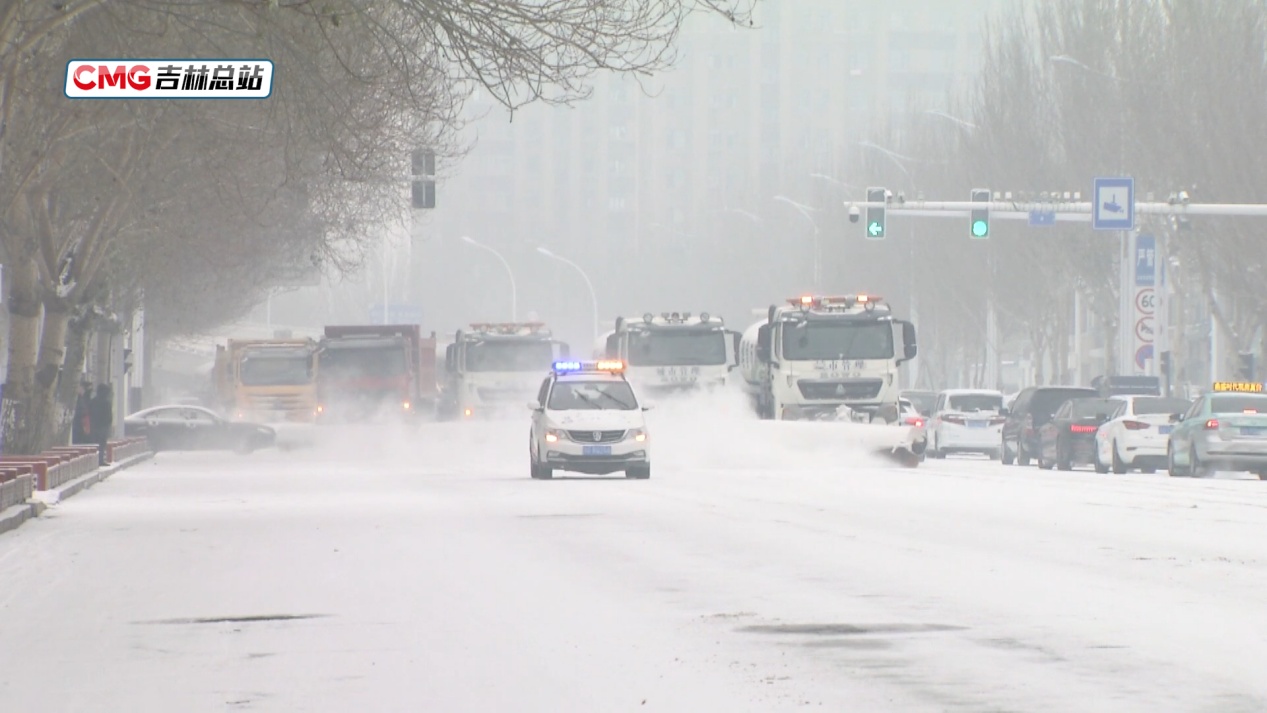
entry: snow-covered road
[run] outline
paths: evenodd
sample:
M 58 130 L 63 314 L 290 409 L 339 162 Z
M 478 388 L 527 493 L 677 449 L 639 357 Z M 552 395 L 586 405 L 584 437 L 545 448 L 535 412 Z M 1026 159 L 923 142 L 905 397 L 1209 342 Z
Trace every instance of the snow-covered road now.
M 438 424 L 396 441 L 364 432 L 324 439 L 319 450 L 251 455 L 166 454 L 113 477 L 0 539 L 0 701 L 6 711 L 773 711 L 809 708 L 837 711 L 1263 711 L 1267 704 L 1267 482 L 1048 472 L 965 459 L 926 463 L 915 471 L 879 465 L 823 440 L 818 426 L 733 420 L 707 427 L 672 410 L 654 413 L 655 469 L 651 481 L 583 478 L 536 482 L 527 477 L 526 423 Z

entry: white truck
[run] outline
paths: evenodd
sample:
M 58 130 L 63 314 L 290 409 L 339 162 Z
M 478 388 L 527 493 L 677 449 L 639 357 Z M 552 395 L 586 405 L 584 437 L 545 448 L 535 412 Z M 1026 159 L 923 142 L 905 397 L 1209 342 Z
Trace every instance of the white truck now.
M 543 380 L 550 372 L 555 361 L 569 356 L 569 346 L 555 338 L 542 322 L 520 323 L 477 323 L 470 325 L 470 330 L 457 330 L 452 343 L 444 347 L 443 372 L 438 403 L 438 417 L 447 420 L 481 418 L 505 414 L 518 414 L 522 409 L 522 404 L 535 398 Z
M 840 420 L 892 425 L 891 432 L 867 431 L 868 442 L 907 456 L 921 456 L 926 439 L 922 427 L 912 427 L 900 422 L 898 367 L 917 355 L 916 332 L 913 323 L 894 319 L 889 305 L 881 297 L 859 294 L 843 296 L 804 296 L 788 300 L 788 306 L 770 305 L 765 320 L 750 326 L 741 339 L 739 359 L 747 393 L 760 418 L 772 420 Z
M 705 312 L 694 315 L 689 312 L 665 312 L 657 316 L 648 312 L 639 319 L 617 317 L 614 330 L 606 335 L 597 349 L 601 358 L 623 360 L 627 379 L 645 393 L 669 394 L 700 389 L 711 390 L 725 386 L 729 373 L 737 364 L 737 333 L 726 328 L 722 319 Z

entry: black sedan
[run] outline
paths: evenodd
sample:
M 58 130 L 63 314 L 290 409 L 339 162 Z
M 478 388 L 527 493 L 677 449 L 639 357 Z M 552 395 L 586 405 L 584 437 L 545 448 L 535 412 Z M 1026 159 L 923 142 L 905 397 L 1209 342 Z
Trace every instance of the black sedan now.
M 202 407 L 171 405 L 148 408 L 128 416 L 124 421 L 124 432 L 127 437 L 145 436 L 154 451 L 232 450 L 243 454 L 275 445 L 276 433 L 271 427 L 253 423 L 229 421 Z
M 1063 403 L 1048 422 L 1041 427 L 1039 435 L 1040 445 L 1037 462 L 1039 468 L 1050 469 L 1054 466 L 1061 470 L 1069 470 L 1075 465 L 1094 465 L 1096 461 L 1096 434 L 1101 425 L 1111 419 L 1114 412 L 1121 405 L 1120 401 L 1101 398 L 1074 398 Z

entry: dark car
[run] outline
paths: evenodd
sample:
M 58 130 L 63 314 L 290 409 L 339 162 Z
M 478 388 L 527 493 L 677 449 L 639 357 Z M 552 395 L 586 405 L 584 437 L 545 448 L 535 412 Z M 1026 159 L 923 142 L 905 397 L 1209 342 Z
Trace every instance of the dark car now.
M 148 408 L 130 415 L 124 421 L 124 432 L 127 437 L 146 436 L 152 451 L 230 450 L 245 453 L 275 445 L 276 433 L 271 427 L 256 423 L 227 421 L 208 409 L 192 406 L 171 405 Z
M 1110 420 L 1121 405 L 1120 401 L 1103 398 L 1077 398 L 1065 402 L 1039 430 L 1040 446 L 1037 453 L 1037 464 L 1039 468 L 1050 469 L 1054 466 L 1061 470 L 1069 470 L 1075 465 L 1096 465 L 1096 434 L 1101 425 Z
M 1017 396 L 1012 406 L 1005 415 L 1006 419 L 1002 429 L 1002 464 L 1009 465 L 1015 463 L 1022 466 L 1029 465 L 1031 460 L 1039 451 L 1039 429 L 1049 421 L 1054 413 L 1064 402 L 1074 398 L 1095 398 L 1099 396 L 1096 390 L 1088 387 L 1064 386 L 1038 386 L 1025 388 Z

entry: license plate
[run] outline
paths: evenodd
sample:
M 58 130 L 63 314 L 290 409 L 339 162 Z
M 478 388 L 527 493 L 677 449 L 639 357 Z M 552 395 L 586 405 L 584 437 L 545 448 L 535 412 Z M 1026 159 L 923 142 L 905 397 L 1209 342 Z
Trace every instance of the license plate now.
M 1242 427 L 1240 430 L 1241 435 L 1250 436 L 1262 436 L 1267 433 L 1267 429 L 1254 427 Z
M 582 454 L 586 456 L 607 456 L 611 455 L 611 446 L 607 445 L 586 445 L 582 447 Z
M 988 425 L 986 421 L 968 421 L 967 423 L 968 427 L 975 428 L 984 428 Z
M 1172 426 L 1167 425 L 1165 426 L 1159 426 L 1159 434 L 1164 435 L 1170 434 L 1173 429 Z

